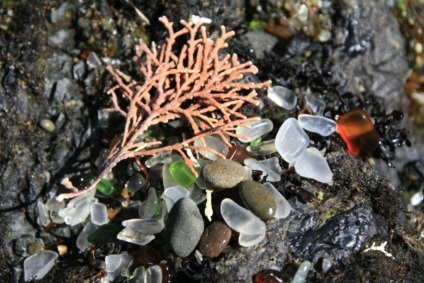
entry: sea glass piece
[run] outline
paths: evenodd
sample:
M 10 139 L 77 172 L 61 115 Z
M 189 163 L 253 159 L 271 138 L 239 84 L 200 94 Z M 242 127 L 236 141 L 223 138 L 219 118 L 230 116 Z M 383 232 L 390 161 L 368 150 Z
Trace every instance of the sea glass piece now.
M 247 157 L 248 158 L 252 157 L 246 149 L 237 145 L 235 145 L 231 147 L 226 157 L 226 159 L 232 160 L 240 164 L 244 164 L 244 161 Z
M 224 143 L 220 137 L 214 136 L 207 136 L 202 139 L 198 139 L 194 141 L 194 145 L 197 146 L 201 147 L 205 147 L 216 151 L 224 156 L 226 156 L 229 150 L 228 146 Z M 219 158 L 223 158 L 212 152 L 204 150 L 199 150 L 198 152 L 203 156 L 208 159 L 212 160 L 216 160 Z M 204 140 L 204 145 L 203 143 Z
M 145 234 L 154 234 L 158 233 L 162 231 L 164 227 L 164 222 L 160 219 L 140 219 L 136 218 L 138 219 L 132 219 L 123 221 L 122 224 L 125 227 L 129 228 L 134 231 Z
M 263 184 L 263 185 L 272 195 L 276 203 L 277 208 L 274 217 L 277 219 L 281 219 L 285 218 L 289 215 L 291 210 L 291 206 L 281 193 L 270 183 L 268 182 Z
M 245 149 L 249 152 L 250 152 L 255 155 L 270 155 L 275 153 L 276 152 L 277 152 L 275 145 L 275 140 L 269 140 L 267 141 L 261 142 L 258 146 L 254 147 L 250 145 Z
M 294 118 L 287 118 L 281 126 L 276 136 L 275 142 L 275 146 L 277 150 L 284 160 L 289 163 L 293 163 L 307 147 L 309 144 L 309 137 L 301 127 L 298 121 Z
M 182 186 L 186 188 L 187 188 L 193 185 L 196 179 L 196 177 L 190 169 L 183 160 L 179 160 L 174 162 L 173 162 L 169 168 L 169 171 L 173 178 Z
M 326 106 L 326 104 L 323 100 L 319 99 L 313 95 L 311 94 L 307 94 L 305 97 L 306 104 L 311 108 L 312 112 L 316 115 L 322 116 Z
M 99 191 L 105 195 L 107 195 L 108 196 L 113 194 L 115 190 L 114 189 L 112 182 L 110 180 L 103 178 L 96 186 Z
M 145 178 L 140 174 L 139 173 L 135 173 L 129 180 L 126 185 L 127 188 L 129 192 L 134 193 L 142 189 L 146 184 L 147 183 Z
M 139 209 L 139 212 L 140 218 L 144 219 L 148 219 L 152 218 L 155 214 L 158 203 L 158 199 L 157 194 L 155 188 L 151 187 L 148 192 L 148 195 L 146 199 L 142 204 Z
M 105 270 L 107 274 L 107 277 L 111 283 L 118 275 L 122 274 L 121 273 L 121 269 L 130 267 L 133 261 L 133 257 L 126 252 L 119 254 L 109 255 L 105 257 Z
M 102 203 L 92 203 L 91 206 L 91 219 L 92 223 L 99 226 L 105 224 L 109 222 L 107 211 L 107 206 Z
M 327 162 L 321 153 L 317 148 L 312 147 L 306 149 L 299 157 L 296 161 L 295 165 L 295 169 L 297 173 L 303 177 L 310 178 L 323 183 L 331 183 L 333 175 L 331 170 Z
M 261 242 L 265 237 L 265 231 L 264 233 L 257 235 L 249 235 L 240 233 L 239 236 L 239 244 L 244 247 L 251 247 Z
M 162 270 L 160 266 L 158 265 L 155 265 L 148 267 L 145 273 L 144 282 L 147 283 L 161 283 L 162 281 Z
M 305 282 L 309 271 L 312 265 L 311 266 L 311 262 L 307 261 L 304 261 L 299 267 L 292 281 L 292 283 L 303 283 Z
M 277 270 L 273 269 L 267 269 L 255 275 L 254 278 L 253 283 L 279 283 L 288 282 L 285 278 L 283 274 Z
M 302 128 L 308 131 L 320 134 L 322 136 L 328 136 L 332 134 L 336 130 L 337 126 L 336 122 L 333 120 L 322 116 L 318 116 L 306 114 L 302 114 L 298 116 L 299 125 L 300 124 Z
M 337 121 L 337 130 L 340 135 L 346 144 L 349 152 L 356 158 L 364 158 L 369 156 L 375 151 L 379 144 L 379 139 L 380 137 L 371 120 L 367 113 L 361 109 L 355 109 L 350 111 L 343 114 Z
M 33 281 L 34 279 L 39 280 L 43 279 L 48 272 L 54 267 L 55 261 L 59 255 L 55 252 L 46 250 L 37 255 L 33 255 L 25 259 L 24 263 L 24 267 L 25 281 Z
M 175 186 L 167 188 L 166 188 L 164 192 L 163 193 L 162 198 L 164 198 L 168 213 L 170 211 L 173 206 L 178 200 L 182 198 L 186 198 L 190 196 L 190 191 L 187 189 L 181 186 Z
M 266 180 L 270 182 L 279 182 L 281 179 L 281 175 L 282 171 L 281 167 L 278 168 L 276 164 L 272 164 L 271 165 L 272 161 L 267 160 L 267 162 L 260 162 L 257 160 L 253 158 L 248 158 L 244 160 L 244 164 L 251 169 L 254 170 L 262 171 L 262 177 L 266 176 Z
M 153 240 L 155 239 L 155 235 L 149 234 L 140 233 L 131 229 L 127 227 L 126 227 L 117 235 L 117 239 L 124 241 L 142 246 L 143 246 L 149 243 Z
M 245 138 L 247 139 L 240 138 L 238 139 L 242 142 L 247 143 L 252 141 L 272 131 L 273 127 L 273 124 L 271 120 L 267 119 L 259 119 L 261 120 L 248 122 L 238 126 L 236 129 L 236 134 L 239 135 L 247 137 Z
M 240 233 L 247 235 L 261 235 L 266 232 L 266 227 L 264 222 L 262 221 L 250 211 L 240 206 L 231 199 L 226 198 L 222 201 L 220 211 L 223 218 L 229 227 Z
M 115 225 L 113 224 L 108 224 L 101 226 L 95 231 L 87 237 L 88 242 L 95 244 L 103 244 L 115 242 L 120 229 Z
M 267 97 L 277 105 L 282 108 L 286 109 L 287 110 L 291 110 L 296 106 L 297 102 L 297 98 L 296 94 L 292 91 L 284 87 L 280 86 L 273 86 L 268 92 L 268 93 Z

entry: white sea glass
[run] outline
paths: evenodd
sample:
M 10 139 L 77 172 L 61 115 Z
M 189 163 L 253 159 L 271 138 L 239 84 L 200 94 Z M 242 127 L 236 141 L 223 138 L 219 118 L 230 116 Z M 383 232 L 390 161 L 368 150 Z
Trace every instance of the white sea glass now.
M 105 266 L 106 264 L 105 270 L 107 274 L 107 278 L 111 281 L 112 281 L 119 275 L 120 275 L 122 267 L 123 268 L 129 268 L 132 263 L 133 259 L 133 257 L 125 252 L 121 254 L 111 255 L 109 255 L 105 257 Z
M 313 95 L 311 94 L 307 94 L 305 97 L 306 104 L 311 108 L 312 112 L 316 115 L 322 116 L 326 106 L 326 104 L 323 100 L 319 99 Z
M 123 226 L 140 233 L 147 234 L 154 234 L 158 233 L 162 231 L 164 227 L 164 222 L 160 219 L 141 219 L 135 218 L 137 219 L 132 219 L 123 221 L 122 224 Z
M 268 93 L 267 97 L 277 105 L 282 108 L 286 109 L 287 110 L 291 110 L 296 106 L 297 102 L 297 98 L 296 94 L 292 91 L 284 87 L 280 86 L 273 86 L 268 92 Z
M 107 211 L 107 206 L 102 203 L 92 203 L 91 206 L 91 220 L 93 224 L 101 226 L 109 222 Z
M 281 126 L 276 136 L 275 143 L 276 148 L 279 153 L 285 161 L 289 163 L 293 163 L 308 146 L 310 141 L 308 136 L 301 127 L 298 121 L 294 118 L 287 118 Z
M 260 235 L 266 231 L 266 227 L 264 222 L 257 217 L 250 211 L 240 206 L 231 199 L 226 198 L 222 201 L 220 211 L 223 218 L 229 227 L 240 233 L 248 235 Z
M 58 256 L 56 252 L 46 250 L 41 252 L 41 253 L 37 255 L 33 255 L 25 259 L 24 264 L 24 275 L 25 281 L 31 281 L 31 282 L 35 279 L 40 280 L 45 277 L 45 276 L 53 267 Z
M 271 184 L 272 183 L 267 182 L 262 185 L 272 194 L 272 195 L 276 203 L 276 211 L 274 217 L 277 219 L 281 219 L 285 218 L 289 215 L 291 210 L 291 206 L 281 193 Z
M 297 173 L 303 177 L 310 178 L 323 183 L 332 183 L 333 174 L 327 162 L 319 150 L 313 147 L 309 147 L 299 157 L 296 161 L 295 165 L 295 169 Z
M 155 265 L 148 267 L 145 273 L 144 280 L 145 283 L 161 283 L 162 281 L 162 270 L 160 266 L 158 265 Z
M 224 156 L 226 156 L 229 150 L 228 146 L 224 143 L 220 137 L 214 136 L 207 136 L 202 139 L 198 139 L 194 141 L 194 146 L 204 147 L 209 148 L 216 151 Z M 221 157 L 212 152 L 208 151 L 199 150 L 198 152 L 203 156 L 208 159 L 211 160 L 216 160 Z M 204 145 L 203 143 L 204 140 Z
M 266 180 L 270 182 L 277 182 L 281 180 L 281 173 L 278 172 L 278 168 L 274 167 L 267 163 L 260 162 L 257 160 L 253 158 L 247 158 L 244 160 L 244 164 L 251 169 L 254 170 L 262 171 L 262 177 L 266 176 Z
M 322 136 L 328 136 L 330 135 L 336 131 L 337 125 L 335 121 L 331 119 L 322 116 L 318 116 L 306 114 L 302 114 L 298 116 L 299 125 L 300 124 L 302 128 L 311 132 L 317 133 L 321 135 Z
M 151 218 L 155 215 L 157 206 L 158 204 L 158 199 L 157 194 L 155 188 L 151 187 L 150 189 L 149 187 L 148 195 L 146 199 L 141 205 L 139 209 L 139 214 L 140 218 L 146 219 L 150 219 Z
M 90 212 L 91 202 L 97 202 L 97 200 L 94 196 L 96 190 L 92 190 L 92 191 L 77 197 L 71 200 L 65 208 L 61 209 L 58 213 L 60 217 L 64 218 L 66 224 L 73 226 L 81 223 L 87 218 L 91 211 Z
M 151 234 L 140 233 L 131 229 L 131 228 L 126 227 L 117 235 L 117 239 L 131 243 L 143 246 L 149 243 L 156 238 L 155 237 L 155 236 Z
M 95 232 L 98 227 L 98 226 L 89 221 L 84 227 L 80 234 L 78 235 L 76 243 L 77 246 L 80 251 L 84 251 L 88 250 L 88 249 L 91 244 L 87 241 L 88 236 Z
M 265 237 L 265 233 L 264 233 L 257 235 L 248 235 L 240 233 L 239 236 L 239 244 L 242 246 L 247 247 L 251 247 L 261 242 L 262 242 Z
M 167 208 L 168 213 L 169 212 L 173 206 L 178 200 L 182 198 L 186 198 L 190 196 L 190 191 L 184 187 L 177 185 L 179 186 L 175 186 L 167 188 L 163 193 L 162 197 L 165 201 L 165 202 Z
M 247 143 L 268 133 L 272 131 L 273 127 L 273 124 L 271 120 L 267 119 L 260 119 L 262 120 L 248 122 L 241 125 L 237 126 L 236 130 L 236 134 L 241 135 L 246 137 L 246 139 L 239 138 L 240 142 Z

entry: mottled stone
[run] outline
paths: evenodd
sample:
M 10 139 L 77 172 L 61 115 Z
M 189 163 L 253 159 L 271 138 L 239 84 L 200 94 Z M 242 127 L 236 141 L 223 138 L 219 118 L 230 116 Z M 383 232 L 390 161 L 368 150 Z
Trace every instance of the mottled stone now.
M 202 173 L 202 178 L 207 182 L 213 187 L 223 189 L 232 188 L 241 182 L 247 180 L 248 178 L 247 174 L 243 166 L 238 163 L 231 160 L 225 159 L 220 159 L 204 166 Z
M 276 210 L 276 203 L 271 193 L 264 187 L 260 183 L 250 180 L 240 182 L 239 186 L 239 190 L 241 197 L 249 209 L 262 220 L 268 220 L 273 218 L 275 214 Z
M 221 222 L 215 222 L 208 226 L 205 230 L 201 238 L 199 243 L 198 248 L 204 257 L 211 257 L 211 258 L 219 256 L 228 244 L 231 237 L 231 230 L 228 226 Z
M 173 250 L 178 256 L 185 257 L 191 253 L 197 245 L 201 237 L 204 230 L 204 222 L 195 202 L 191 199 L 187 198 L 183 198 L 176 202 L 169 213 L 166 228 L 167 226 L 167 236 L 170 245 Z

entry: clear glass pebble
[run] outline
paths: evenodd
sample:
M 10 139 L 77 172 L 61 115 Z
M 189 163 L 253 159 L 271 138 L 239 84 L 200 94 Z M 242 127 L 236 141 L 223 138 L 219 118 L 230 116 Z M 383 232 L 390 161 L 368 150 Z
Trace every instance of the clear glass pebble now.
M 117 239 L 124 241 L 142 246 L 143 246 L 149 243 L 153 240 L 155 239 L 155 235 L 151 234 L 140 233 L 131 229 L 127 227 L 117 234 Z
M 64 223 L 64 219 L 58 215 L 59 211 L 65 207 L 66 206 L 65 202 L 61 201 L 62 202 L 57 201 L 56 197 L 53 197 L 47 201 L 46 206 L 49 211 L 49 214 L 51 219 L 53 223 L 60 224 Z
M 154 234 L 158 233 L 162 231 L 164 227 L 164 222 L 160 219 L 141 219 L 135 218 L 137 219 L 132 219 L 123 221 L 122 224 L 123 226 L 140 233 L 147 234 Z
M 249 145 L 246 149 L 247 151 L 252 153 L 256 155 L 269 155 L 274 153 L 278 151 L 277 150 L 275 144 L 275 140 L 267 140 L 269 141 L 264 141 L 259 144 L 258 146 L 254 147 L 253 147 Z
M 281 172 L 279 175 L 278 170 L 278 169 L 274 167 L 271 167 L 270 164 L 261 162 L 253 158 L 248 158 L 244 160 L 244 164 L 251 169 L 254 170 L 262 171 L 262 177 L 266 176 L 266 180 L 270 182 L 277 182 L 281 180 Z
M 137 173 L 135 173 L 129 180 L 126 185 L 127 188 L 129 192 L 134 193 L 138 191 L 143 188 L 146 184 L 146 180 L 141 174 Z
M 92 203 L 91 206 L 91 220 L 93 224 L 98 225 L 100 226 L 109 222 L 107 211 L 107 206 L 102 203 Z
M 262 185 L 272 194 L 277 206 L 276 212 L 274 216 L 277 219 L 281 219 L 285 218 L 289 215 L 291 210 L 291 206 L 281 193 L 280 193 L 271 183 L 267 182 Z
M 289 163 L 293 163 L 301 154 L 308 146 L 310 141 L 308 136 L 305 132 L 301 127 L 298 121 L 294 118 L 287 118 L 281 126 L 276 136 L 275 143 L 276 148 L 279 153 L 285 161 Z
M 332 183 L 333 174 L 327 162 L 319 150 L 313 147 L 309 147 L 299 157 L 296 161 L 295 166 L 295 170 L 300 176 L 313 179 L 322 183 Z
M 322 136 L 328 136 L 335 132 L 337 127 L 337 125 L 335 121 L 331 119 L 322 116 L 318 116 L 306 114 L 302 114 L 298 116 L 298 120 L 301 127 L 308 131 L 320 134 Z
M 148 192 L 148 195 L 146 200 L 142 203 L 140 208 L 139 209 L 139 214 L 140 218 L 145 219 L 150 219 L 155 215 L 157 206 L 159 201 L 158 200 L 157 194 L 155 188 L 151 187 Z
M 223 218 L 229 227 L 240 233 L 248 235 L 256 235 L 260 234 L 265 233 L 266 229 L 265 223 L 262 221 L 250 211 L 240 206 L 231 199 L 226 198 L 222 201 L 220 211 Z
M 194 141 L 194 145 L 196 146 L 209 148 L 216 151 L 224 156 L 226 156 L 229 150 L 228 146 L 225 144 L 219 136 L 207 136 L 202 139 L 198 139 Z M 198 152 L 204 157 L 210 160 L 216 160 L 221 157 L 212 152 L 199 150 Z M 204 140 L 204 145 L 203 143 Z
M 184 187 L 180 186 L 172 186 L 174 187 L 167 188 L 163 193 L 162 198 L 164 198 L 168 213 L 170 211 L 173 206 L 178 200 L 182 198 L 186 198 L 190 196 L 190 191 Z
M 144 279 L 145 283 L 161 283 L 162 281 L 162 270 L 160 266 L 158 265 L 153 265 L 155 266 L 151 266 L 146 270 Z
M 64 218 L 66 224 L 73 226 L 82 223 L 87 218 L 91 211 L 90 212 L 91 202 L 98 202 L 94 197 L 96 190 L 93 190 L 85 194 L 77 197 L 76 197 L 70 201 L 66 207 L 62 209 L 58 213 L 60 217 Z
M 292 281 L 292 283 L 303 283 L 305 282 L 309 271 L 311 267 L 311 262 L 307 261 L 304 261 L 299 267 Z
M 183 160 L 183 158 L 179 155 L 174 155 L 176 154 L 168 156 L 163 160 L 164 162 L 164 164 L 162 169 L 162 173 L 163 185 L 164 189 L 174 186 L 178 186 L 179 184 L 174 178 L 171 174 L 169 169 L 172 163 L 179 160 Z
M 239 244 L 244 247 L 251 247 L 261 242 L 262 242 L 265 237 L 265 231 L 264 233 L 257 235 L 249 235 L 240 233 L 239 236 Z
M 46 250 L 37 255 L 31 256 L 25 259 L 24 264 L 24 275 L 25 281 L 31 281 L 35 279 L 39 280 L 45 277 L 46 274 L 54 267 L 55 261 L 59 255 L 55 252 Z
M 292 91 L 284 87 L 280 86 L 273 86 L 268 92 L 268 93 L 267 97 L 277 105 L 282 108 L 286 109 L 287 110 L 291 110 L 296 106 L 297 102 L 297 98 L 296 94 Z
M 307 94 L 305 97 L 306 104 L 311 108 L 312 112 L 316 115 L 322 116 L 324 112 L 326 105 L 326 103 L 322 100 L 311 94 Z
M 38 200 L 37 205 L 38 216 L 37 219 L 38 224 L 45 227 L 50 223 L 48 211 L 48 209 L 44 203 L 40 200 Z
M 129 268 L 132 263 L 133 259 L 133 257 L 127 253 L 125 252 L 121 254 L 111 255 L 109 255 L 105 257 L 105 266 L 106 264 L 105 270 L 107 274 L 107 278 L 111 281 L 112 281 L 121 274 L 121 270 L 124 268 Z
M 76 243 L 77 246 L 80 251 L 86 251 L 90 247 L 91 243 L 89 243 L 87 239 L 88 237 L 89 236 L 97 230 L 98 226 L 89 221 L 84 227 L 80 234 L 78 235 Z
M 271 120 L 267 119 L 261 119 L 261 120 L 249 122 L 242 125 L 237 126 L 236 131 L 236 135 L 241 135 L 246 137 L 246 139 L 239 138 L 240 142 L 247 143 L 260 137 L 272 131 L 273 127 L 273 124 Z
M 280 159 L 277 157 L 274 157 L 263 160 L 258 161 L 265 166 L 269 168 L 274 172 L 280 176 L 283 172 L 283 170 L 280 164 Z
M 170 151 L 163 151 L 156 154 L 151 157 L 145 161 L 144 165 L 148 168 L 150 168 L 158 164 L 165 163 L 166 159 L 171 155 L 172 151 L 168 150 Z

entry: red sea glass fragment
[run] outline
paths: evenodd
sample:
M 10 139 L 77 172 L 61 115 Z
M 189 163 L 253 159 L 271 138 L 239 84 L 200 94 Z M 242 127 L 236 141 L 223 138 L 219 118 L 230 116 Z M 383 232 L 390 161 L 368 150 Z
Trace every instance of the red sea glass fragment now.
M 280 283 L 284 282 L 284 280 L 282 274 L 278 271 L 273 269 L 269 269 L 259 273 L 254 276 L 254 283 Z
M 345 113 L 336 121 L 337 125 L 337 130 L 340 135 L 344 141 L 347 145 L 348 150 L 351 154 L 357 158 L 362 158 L 370 156 L 375 150 L 379 144 L 379 134 L 375 128 L 369 116 L 364 110 L 360 109 L 355 109 Z

